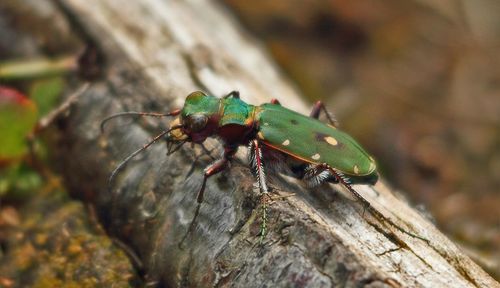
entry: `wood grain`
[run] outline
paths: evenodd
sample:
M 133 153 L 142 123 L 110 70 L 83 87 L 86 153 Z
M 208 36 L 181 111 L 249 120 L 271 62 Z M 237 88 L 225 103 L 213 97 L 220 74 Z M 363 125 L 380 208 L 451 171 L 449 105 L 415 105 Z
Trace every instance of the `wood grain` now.
M 130 121 L 123 119 L 110 124 L 101 136 L 98 123 L 105 117 L 115 112 L 149 110 L 165 111 L 182 105 L 184 97 L 191 91 L 201 89 L 219 96 L 237 88 L 246 102 L 257 104 L 277 97 L 283 105 L 304 113 L 308 110 L 296 88 L 282 74 L 257 41 L 245 32 L 226 10 L 214 1 L 100 0 L 58 0 L 58 4 L 79 30 L 95 43 L 106 59 L 105 76 L 92 84 L 87 93 L 83 95 L 61 127 L 63 138 L 57 145 L 61 164 L 73 195 L 92 205 L 110 236 L 122 242 L 149 284 L 164 286 L 206 287 L 210 286 L 259 287 L 403 286 L 408 287 L 500 287 L 496 282 L 462 252 L 431 223 L 412 208 L 381 181 L 373 187 L 356 185 L 356 189 L 380 211 L 399 225 L 429 239 L 429 243 L 409 236 L 376 220 L 342 192 L 342 187 L 326 186 L 308 190 L 292 179 L 277 175 L 270 180 L 277 198 L 270 207 L 269 233 L 263 245 L 259 244 L 258 234 L 260 222 L 258 195 L 245 159 L 246 149 L 240 149 L 238 161 L 233 162 L 230 170 L 209 180 L 205 197 L 193 232 L 188 235 L 183 246 L 179 245 L 187 231 L 196 208 L 196 194 L 201 182 L 201 171 L 211 160 L 205 156 L 200 157 L 191 170 L 196 154 L 202 154 L 198 148 L 187 147 L 167 158 L 164 144 L 157 145 L 130 163 L 118 177 L 111 194 L 106 190 L 106 178 L 117 163 L 167 125 L 166 121 Z M 217 141 L 211 141 L 208 146 L 218 150 Z

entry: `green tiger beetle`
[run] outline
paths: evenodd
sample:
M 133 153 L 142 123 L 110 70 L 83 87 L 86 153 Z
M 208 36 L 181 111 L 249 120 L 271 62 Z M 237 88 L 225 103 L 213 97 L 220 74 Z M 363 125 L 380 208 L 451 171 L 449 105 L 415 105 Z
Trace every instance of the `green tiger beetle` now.
M 375 161 L 350 135 L 337 129 L 337 124 L 322 102 L 316 102 L 309 116 L 303 115 L 284 107 L 275 99 L 259 106 L 250 105 L 241 100 L 238 91 L 233 91 L 221 98 L 208 95 L 199 90 L 188 95 L 182 108 L 167 113 L 125 112 L 113 115 L 103 120 L 101 130 L 107 121 L 114 118 L 128 115 L 162 117 L 177 116 L 168 129 L 163 131 L 148 143 L 125 158 L 110 175 L 108 183 L 110 189 L 117 173 L 135 156 L 162 138 L 166 138 L 168 155 L 173 153 L 186 143 L 202 144 L 209 137 L 216 137 L 221 140 L 224 150 L 222 157 L 204 169 L 203 179 L 197 195 L 198 208 L 195 217 L 202 202 L 207 179 L 227 168 L 240 145 L 249 145 L 249 161 L 262 196 L 262 222 L 260 234 L 261 240 L 267 232 L 266 213 L 269 188 L 266 182 L 266 169 L 278 165 L 292 165 L 291 170 L 294 176 L 304 181 L 310 186 L 316 186 L 326 182 L 339 183 L 352 193 L 365 209 L 381 221 L 389 224 L 404 233 L 423 240 L 428 240 L 410 232 L 396 224 L 373 207 L 363 196 L 353 189 L 351 183 L 374 185 L 379 180 Z M 329 123 L 323 123 L 318 119 L 322 111 L 327 116 Z

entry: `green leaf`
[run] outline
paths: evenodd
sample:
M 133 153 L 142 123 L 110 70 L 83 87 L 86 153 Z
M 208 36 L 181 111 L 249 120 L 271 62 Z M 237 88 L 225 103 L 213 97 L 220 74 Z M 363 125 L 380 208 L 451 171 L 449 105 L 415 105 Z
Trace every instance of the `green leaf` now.
M 38 109 L 39 115 L 41 117 L 45 115 L 51 111 L 55 106 L 63 90 L 64 86 L 64 81 L 62 77 L 54 77 L 35 81 L 31 86 L 29 94 L 31 99 L 35 102 Z
M 43 183 L 41 176 L 35 171 L 21 163 L 14 163 L 0 170 L 0 195 L 3 199 L 7 198 L 11 200 L 17 200 L 29 197 L 34 194 L 37 193 L 37 189 L 41 187 Z
M 0 162 L 6 161 L 20 157 L 26 153 L 27 149 L 26 137 L 33 129 L 37 120 L 37 109 L 35 104 L 18 91 L 4 86 L 0 86 Z
M 52 59 L 45 58 L 31 59 L 25 59 L 4 61 L 0 62 L 0 79 L 23 79 L 45 77 L 56 75 L 62 75 L 77 69 L 77 57 L 73 55 Z

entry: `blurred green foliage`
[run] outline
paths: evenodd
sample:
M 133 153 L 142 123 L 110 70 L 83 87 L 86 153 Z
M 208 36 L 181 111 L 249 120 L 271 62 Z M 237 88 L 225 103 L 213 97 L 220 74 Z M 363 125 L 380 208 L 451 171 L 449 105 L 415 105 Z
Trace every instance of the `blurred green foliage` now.
M 23 74 L 28 81 L 8 82 L 13 86 L 17 84 L 23 91 L 28 91 L 27 96 L 10 86 L 0 86 L 0 130 L 2 134 L 0 138 L 0 197 L 12 200 L 19 200 L 34 194 L 44 183 L 38 167 L 33 167 L 33 160 L 42 161 L 46 156 L 46 150 L 44 144 L 36 138 L 37 121 L 49 113 L 56 105 L 64 88 L 64 78 L 60 75 L 53 76 L 54 68 L 40 65 L 40 60 L 34 60 L 36 65 L 31 65 L 30 60 L 24 61 L 6 62 L 0 64 L 0 78 L 12 79 L 12 75 L 6 72 L 15 71 L 16 80 L 23 80 Z M 37 68 L 36 74 L 33 71 L 33 67 Z M 44 77 L 38 78 L 32 78 L 37 75 Z
M 64 81 L 63 77 L 57 76 L 59 77 L 52 77 L 44 79 L 37 80 L 31 85 L 29 95 L 31 99 L 35 102 L 38 108 L 39 114 L 43 116 L 50 112 L 55 106 L 59 99 L 63 91 L 64 87 Z
M 0 198 L 7 196 L 10 200 L 14 200 L 23 199 L 36 193 L 36 189 L 40 188 L 43 182 L 41 177 L 38 172 L 25 165 L 21 163 L 14 163 L 0 169 Z
M 10 159 L 18 158 L 27 152 L 26 137 L 33 129 L 37 120 L 37 109 L 35 103 L 34 103 L 23 95 L 15 90 L 5 87 L 0 87 L 0 130 L 2 134 L 0 138 L 0 162 L 8 161 Z

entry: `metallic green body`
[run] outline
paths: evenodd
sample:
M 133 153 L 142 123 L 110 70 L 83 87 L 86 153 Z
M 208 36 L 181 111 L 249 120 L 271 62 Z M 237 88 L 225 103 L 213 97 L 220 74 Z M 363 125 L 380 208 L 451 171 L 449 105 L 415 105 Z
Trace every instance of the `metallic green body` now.
M 248 104 L 238 98 L 234 98 L 224 98 L 220 99 L 223 111 L 222 116 L 218 124 L 221 126 L 232 124 L 241 125 L 248 125 L 251 121 L 255 110 L 255 106 Z
M 230 146 L 245 144 L 244 142 L 254 137 L 266 145 L 307 163 L 318 164 L 326 163 L 331 167 L 358 180 L 369 179 L 376 176 L 376 165 L 373 159 L 352 137 L 330 125 L 324 123 L 314 118 L 303 115 L 277 104 L 268 103 L 257 106 L 250 105 L 236 97 L 229 97 L 219 98 L 207 95 L 202 92 L 194 92 L 187 97 L 180 116 L 185 119 L 189 116 L 196 114 L 202 114 L 210 118 L 206 128 L 199 133 L 192 133 L 191 137 L 196 142 L 201 142 L 210 135 L 217 135 Z
M 232 124 L 241 125 L 247 125 L 249 121 L 253 116 L 253 114 L 256 106 L 250 105 L 239 99 L 231 97 L 227 98 L 219 98 L 212 96 L 210 96 L 198 91 L 199 92 L 194 92 L 187 97 L 183 108 L 180 115 L 185 118 L 190 115 L 197 114 L 203 114 L 210 117 L 214 116 L 218 116 L 219 124 L 218 122 L 219 127 Z
M 181 112 L 181 117 L 185 118 L 190 115 L 195 114 L 203 114 L 208 116 L 217 115 L 220 107 L 220 99 L 215 97 L 207 96 L 204 92 L 199 91 L 189 94 L 185 101 L 184 105 Z

